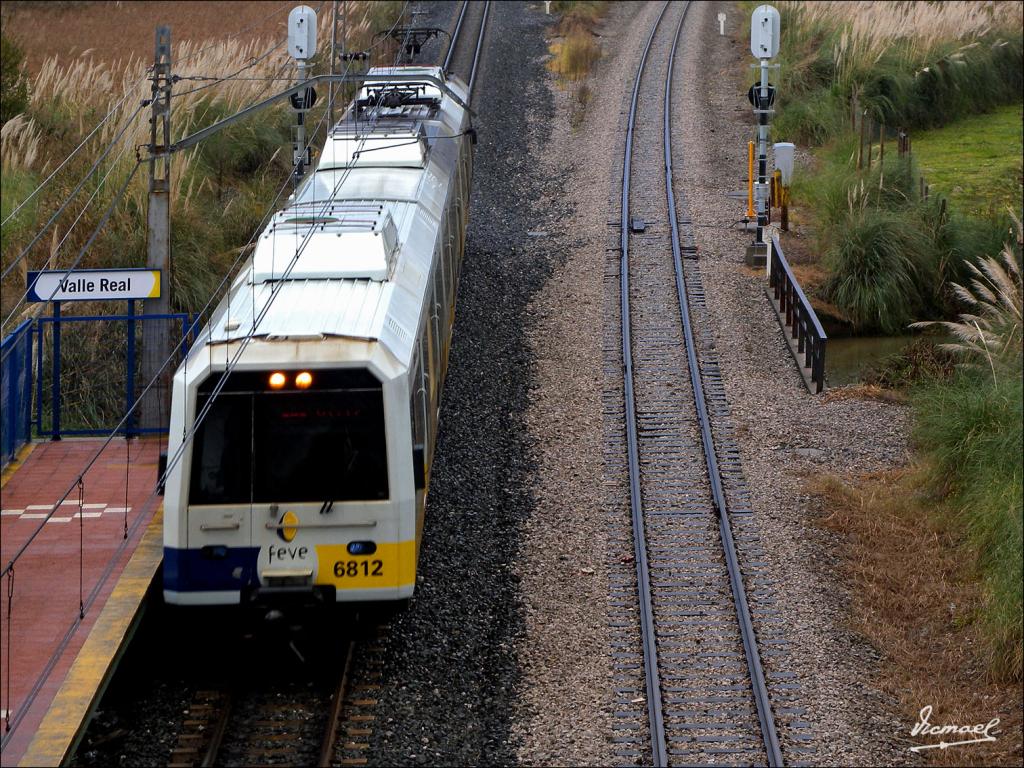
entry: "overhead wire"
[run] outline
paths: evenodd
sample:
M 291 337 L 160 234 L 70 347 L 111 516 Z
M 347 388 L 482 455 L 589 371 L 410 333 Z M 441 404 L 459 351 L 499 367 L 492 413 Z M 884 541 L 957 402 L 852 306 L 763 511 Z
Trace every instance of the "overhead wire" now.
M 38 524 L 36 528 L 11 559 L 0 574 L 0 578 L 9 576 L 8 612 L 10 611 L 11 599 L 13 592 L 14 565 L 63 502 L 76 487 L 82 489 L 84 476 L 125 424 L 131 416 L 138 402 L 147 394 L 154 384 L 162 375 L 163 371 L 174 358 L 177 353 L 177 348 L 163 362 L 153 379 L 148 383 L 135 404 L 131 404 L 119 423 L 111 432 L 103 443 L 86 463 L 75 482 L 53 506 L 50 511 Z M 96 236 L 109 219 L 118 201 L 123 195 L 138 169 L 144 161 L 138 160 L 96 229 L 83 248 L 71 269 L 77 265 L 94 240 Z M 302 247 L 296 252 L 288 269 L 282 279 L 287 278 L 313 233 L 315 229 L 311 227 L 309 232 L 304 239 Z M 274 201 L 264 217 L 264 222 L 273 215 L 277 202 L 291 179 L 291 174 L 279 191 Z M 304 156 L 306 150 L 312 143 L 314 137 L 319 131 L 320 126 L 326 120 L 329 113 L 325 111 L 317 126 L 311 134 L 309 140 L 303 148 L 300 157 Z M 188 443 L 184 440 L 177 453 L 173 464 L 169 462 L 160 482 L 165 482 L 167 475 L 180 458 L 183 449 Z M 209 307 L 219 290 L 231 277 L 230 269 L 202 311 Z M 249 245 L 239 250 L 239 255 L 233 264 L 237 264 L 243 254 L 247 251 L 249 246 L 262 230 L 258 229 L 250 239 Z M 275 290 L 270 300 L 261 312 L 259 323 L 269 310 L 272 303 L 277 294 Z M 28 709 L 24 706 L 15 719 L 15 727 L 20 723 Z M 11 727 L 11 713 L 9 709 L 5 714 L 9 732 Z M 29 707 L 39 687 L 39 680 L 30 695 Z M 83 617 L 86 605 L 80 602 L 79 621 Z M 99 588 L 98 583 L 90 597 L 89 604 L 91 607 L 93 597 Z M 220 383 L 221 389 L 229 371 L 225 371 Z M 216 397 L 212 395 L 207 402 L 207 410 Z M 201 422 L 201 419 L 193 425 L 192 435 Z M 148 503 L 156 493 L 155 489 L 144 503 Z M 348 173 L 343 178 L 335 188 L 335 194 Z M 403 6 L 402 15 L 409 5 L 408 0 Z M 142 518 L 140 516 L 132 529 L 133 531 Z M 74 623 L 69 630 L 68 637 L 75 627 Z M 241 350 L 232 363 L 237 363 Z M 348 73 L 347 67 L 344 74 Z
M 258 57 L 254 57 L 244 66 L 229 75 L 216 77 L 200 76 L 185 76 L 172 78 L 174 83 L 185 81 L 210 81 L 202 85 L 183 91 L 172 93 L 172 98 L 178 98 L 202 91 L 228 81 L 263 81 L 268 80 L 272 78 L 238 77 L 241 73 L 253 68 L 284 45 L 287 41 L 280 41 Z
M 60 172 L 88 142 L 109 118 L 116 112 L 137 86 L 148 78 L 144 76 L 129 89 L 118 103 L 114 105 L 72 152 L 62 161 L 60 165 L 3 219 L 0 226 L 5 225 Z M 263 24 L 276 15 L 291 6 L 291 2 L 285 2 L 271 13 L 259 20 L 250 24 L 225 38 L 209 44 L 184 56 L 174 63 L 178 66 L 215 47 L 225 40 L 233 39 Z
M 81 141 L 69 155 L 23 200 L 4 218 L 0 226 L 5 225 L 53 179 L 78 153 L 132 94 L 132 91 L 147 78 L 143 77 L 124 93 L 126 94 L 118 101 Z
M 53 179 L 81 150 L 97 132 L 116 112 L 131 95 L 134 90 L 148 78 L 144 76 L 126 91 L 124 96 L 116 103 L 60 165 L 4 218 L 0 226 L 5 225 Z M 230 40 L 262 24 L 288 7 L 291 3 L 285 3 L 267 16 L 228 36 L 225 40 Z M 207 45 L 187 55 L 175 62 L 176 67 L 223 42 L 219 41 Z M 238 71 L 242 72 L 253 67 L 284 44 L 285 39 Z M 233 74 L 222 78 L 211 84 L 173 95 L 179 97 L 234 78 Z M 23 251 L 0 275 L 0 279 L 6 277 L 17 262 L 25 255 Z M 131 117 L 135 117 L 141 109 L 150 104 L 147 98 Z M 40 235 L 47 229 L 52 221 L 45 226 Z M 37 242 L 35 238 L 29 248 Z M 323 2 L 317 7 L 322 8 Z
M 109 433 L 103 443 L 85 463 L 78 474 L 78 478 L 82 478 L 95 463 L 106 448 L 125 426 L 137 406 L 160 378 L 170 362 L 174 359 L 184 340 L 166 357 L 154 376 L 146 385 L 132 406 L 123 415 L 120 421 Z M 242 340 L 229 368 L 224 371 L 220 380 L 208 399 L 203 411 L 198 415 L 174 457 L 169 457 L 164 473 L 160 479 L 162 484 L 180 459 L 183 452 L 191 440 L 226 381 L 227 376 L 236 366 L 241 354 L 254 336 L 251 335 Z M 13 571 L 15 563 L 43 528 L 62 503 L 78 485 L 77 477 L 75 482 L 69 487 L 10 559 L 0 574 L 0 578 Z M 210 299 L 198 314 L 205 312 L 213 301 L 219 291 L 232 277 L 232 270 L 262 231 L 258 228 L 245 247 L 241 248 L 233 264 L 213 293 Z M 316 229 L 312 226 L 305 236 L 303 242 L 278 282 L 285 281 L 290 274 Z M 112 205 L 89 241 L 83 248 L 71 269 L 77 264 L 113 211 Z M 272 204 L 263 218 L 264 223 L 275 213 L 275 207 L 281 195 L 291 182 L 291 174 L 281 188 Z M 253 329 L 262 321 L 279 293 L 279 287 L 272 289 L 271 299 L 263 307 Z M 139 160 L 113 202 L 117 202 L 144 161 Z M 311 145 L 312 135 L 319 131 L 319 126 L 327 117 L 326 111 L 311 135 L 311 139 L 303 149 L 303 153 Z M 351 170 L 349 168 L 333 189 L 335 194 Z M 408 0 L 403 6 L 403 15 L 409 4 Z M 330 203 L 327 202 L 321 213 L 326 212 Z
M 38 243 L 42 236 L 67 208 L 86 182 L 93 174 L 123 136 L 144 107 L 144 103 L 139 105 L 133 113 L 128 117 L 115 137 L 94 162 L 87 173 L 78 183 L 64 202 L 37 233 L 27 245 L 0 275 L 0 279 L 5 278 L 20 260 L 25 257 L 34 246 Z
M 165 359 L 153 378 L 146 385 L 131 408 L 126 411 L 119 422 L 107 436 L 104 442 L 84 464 L 78 475 L 84 476 L 114 438 L 118 435 L 137 406 L 148 393 L 155 383 L 162 375 L 167 366 L 174 358 L 182 344 L 175 345 L 175 350 Z M 211 299 L 195 314 L 200 315 L 207 311 L 226 283 L 234 277 L 233 271 L 259 235 L 270 218 L 275 212 L 276 206 L 284 191 L 291 184 L 291 173 L 282 185 L 261 221 L 261 226 L 256 229 L 246 245 L 239 249 L 239 253 L 221 281 L 211 294 Z M 15 562 L 41 530 L 49 518 L 77 486 L 77 480 L 65 492 L 63 496 L 56 502 L 48 515 L 40 521 L 36 528 L 10 560 L 0 576 L 4 576 L 12 569 Z M 132 175 L 139 169 L 140 161 L 133 170 Z M 321 122 L 326 120 L 327 112 L 321 118 Z
M 96 199 L 111 175 L 117 168 L 130 147 L 125 143 L 121 148 L 117 156 L 110 164 L 76 217 L 57 244 L 52 247 L 46 261 L 39 269 L 40 273 L 49 269 L 60 250 L 70 237 L 78 224 Z M 26 302 L 31 291 L 36 287 L 40 274 L 35 279 L 1 323 L 0 328 L 7 327 L 14 316 Z M 43 302 L 50 301 L 56 290 L 48 298 L 40 300 Z M 7 358 L 5 354 L 0 360 Z

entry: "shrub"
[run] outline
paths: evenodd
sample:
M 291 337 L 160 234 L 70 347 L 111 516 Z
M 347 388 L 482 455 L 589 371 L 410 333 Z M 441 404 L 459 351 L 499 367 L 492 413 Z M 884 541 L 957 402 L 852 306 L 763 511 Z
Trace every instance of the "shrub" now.
M 1020 263 L 1010 244 L 1005 244 L 998 258 L 988 257 L 967 265 L 972 277 L 969 285 L 953 283 L 952 287 L 957 297 L 966 308 L 957 322 L 915 322 L 915 327 L 938 325 L 949 331 L 957 341 L 943 346 L 961 356 L 967 366 L 990 368 L 994 380 L 998 377 L 997 369 L 1018 367 L 1022 354 L 1022 312 L 1024 308 L 1024 293 Z M 1016 221 L 1019 232 L 1020 223 Z
M 996 258 L 990 257 L 968 264 L 973 277 L 969 284 L 952 286 L 966 308 L 959 321 L 938 323 L 952 333 L 956 341 L 942 346 L 957 355 L 963 366 L 952 382 L 928 384 L 915 394 L 916 438 L 931 463 L 930 485 L 954 504 L 977 551 L 988 594 L 983 614 L 989 629 L 996 671 L 1020 680 L 1022 669 L 1022 508 L 1024 453 L 1022 425 L 1024 418 L 1024 350 L 1022 346 L 1022 315 L 1024 292 L 1018 255 L 1008 243 Z M 1019 235 L 1021 222 L 1015 221 Z
M 585 0 L 579 1 L 563 0 L 553 3 L 553 10 L 561 15 L 557 25 L 556 33 L 562 39 L 551 44 L 550 49 L 553 57 L 549 65 L 552 70 L 567 80 L 578 81 L 586 77 L 594 63 L 601 58 L 601 48 L 596 39 L 593 30 L 607 10 L 608 3 L 602 0 Z
M 24 112 L 28 105 L 28 85 L 22 70 L 23 54 L 20 47 L 0 32 L 0 127 L 15 116 Z
M 865 384 L 892 389 L 901 389 L 920 383 L 947 379 L 953 372 L 953 358 L 951 353 L 943 349 L 930 338 L 922 337 L 914 340 L 898 353 L 886 356 L 868 369 L 862 377 Z
M 991 4 L 964 2 L 924 3 L 876 2 L 844 2 L 814 3 L 780 2 L 784 42 L 780 57 L 781 69 L 778 125 L 790 140 L 823 143 L 847 126 L 853 99 L 877 121 L 912 128 L 938 127 L 965 115 L 1020 101 L 1024 44 L 1020 33 L 1022 4 L 1018 2 Z
M 922 267 L 926 261 L 927 242 L 919 230 L 906 226 L 906 222 L 890 211 L 863 207 L 852 210 L 847 219 L 845 232 L 828 251 L 825 258 L 831 274 L 824 288 L 829 299 L 845 311 L 858 331 L 877 330 L 887 334 L 897 334 L 918 315 L 925 302 L 920 288 Z
M 912 397 L 916 425 L 913 436 L 931 465 L 927 474 L 936 495 L 950 503 L 975 550 L 988 597 L 980 613 L 988 631 L 994 672 L 1020 680 L 1022 659 L 1022 465 L 1022 367 L 1019 353 L 1015 362 L 1008 362 L 997 381 L 978 371 L 964 370 L 951 381 L 930 384 L 917 390 Z

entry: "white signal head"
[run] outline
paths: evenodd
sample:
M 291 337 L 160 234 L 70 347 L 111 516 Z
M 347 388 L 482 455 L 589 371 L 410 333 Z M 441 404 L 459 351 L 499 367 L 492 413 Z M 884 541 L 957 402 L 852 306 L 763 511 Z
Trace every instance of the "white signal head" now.
M 290 11 L 288 19 L 288 51 L 293 58 L 303 61 L 312 58 L 316 52 L 316 39 L 317 27 L 316 12 L 308 6 L 297 6 Z
M 780 15 L 778 10 L 770 5 L 761 5 L 753 12 L 751 22 L 751 51 L 755 58 L 762 59 L 772 59 L 778 54 L 780 37 Z

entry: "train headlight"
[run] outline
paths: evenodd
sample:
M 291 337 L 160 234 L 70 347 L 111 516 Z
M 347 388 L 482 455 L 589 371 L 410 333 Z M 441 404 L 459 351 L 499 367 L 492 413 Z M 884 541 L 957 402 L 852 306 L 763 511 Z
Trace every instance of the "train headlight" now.
M 311 373 L 306 371 L 304 371 L 297 374 L 295 378 L 295 384 L 298 389 L 307 389 L 311 386 L 313 379 Z
M 347 550 L 350 555 L 367 555 L 374 554 L 377 549 L 376 543 L 372 541 L 352 541 L 347 546 Z
M 280 372 L 275 372 L 270 375 L 268 382 L 271 389 L 277 390 L 283 388 L 286 382 L 286 377 L 284 373 Z

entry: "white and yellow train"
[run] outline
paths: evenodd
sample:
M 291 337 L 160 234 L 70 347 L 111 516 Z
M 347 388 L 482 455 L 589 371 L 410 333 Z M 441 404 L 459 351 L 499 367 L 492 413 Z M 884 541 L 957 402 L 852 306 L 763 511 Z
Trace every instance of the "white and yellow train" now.
M 259 236 L 255 251 L 173 378 L 169 456 L 181 455 L 167 474 L 165 488 L 163 590 L 167 603 L 199 605 L 242 604 L 280 597 L 312 598 L 319 602 L 405 600 L 413 594 L 461 261 L 464 249 L 472 171 L 472 133 L 466 85 L 438 68 L 401 67 L 371 70 L 367 82 L 329 136 L 317 166 Z

